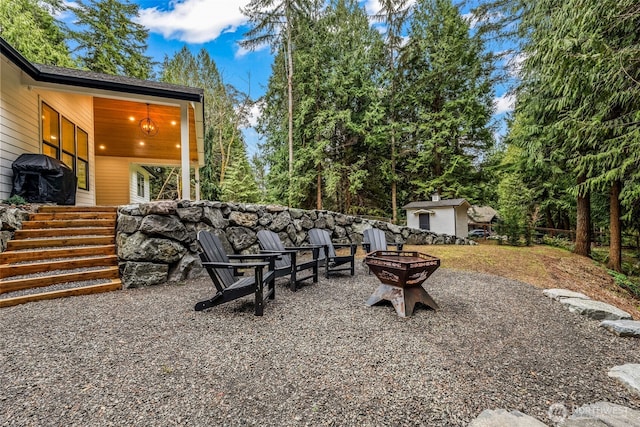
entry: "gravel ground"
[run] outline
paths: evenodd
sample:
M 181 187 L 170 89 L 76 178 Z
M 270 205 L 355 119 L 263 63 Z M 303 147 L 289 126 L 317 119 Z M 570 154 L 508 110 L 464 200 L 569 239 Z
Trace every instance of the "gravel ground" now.
M 279 281 L 276 300 L 267 304 L 264 317 L 254 317 L 251 296 L 202 312 L 193 312 L 193 304 L 212 295 L 214 287 L 208 279 L 191 280 L 180 286 L 164 286 L 25 304 L 0 310 L 0 424 L 4 426 L 195 426 L 214 425 L 449 426 L 466 425 L 487 407 L 519 410 L 551 424 L 546 415 L 550 404 L 561 403 L 570 409 L 602 400 L 640 409 L 640 401 L 606 373 L 611 366 L 640 362 L 640 340 L 617 338 L 591 321 L 571 313 L 532 286 L 494 276 L 440 269 L 424 285 L 441 308 L 436 312 L 419 307 L 411 318 L 398 318 L 390 305 L 367 307 L 363 304 L 379 283 L 359 265 L 356 276 L 331 277 L 292 293 Z

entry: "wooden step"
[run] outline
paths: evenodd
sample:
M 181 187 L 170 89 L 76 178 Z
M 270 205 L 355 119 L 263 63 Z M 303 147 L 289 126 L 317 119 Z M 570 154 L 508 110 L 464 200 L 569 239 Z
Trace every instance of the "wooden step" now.
M 85 228 L 52 228 L 21 230 L 14 231 L 14 239 L 19 240 L 24 239 L 46 237 L 85 236 L 95 235 L 110 236 L 115 234 L 114 228 L 108 227 L 89 227 Z
M 117 214 L 116 212 L 52 212 L 48 213 L 35 213 L 29 214 L 29 221 L 41 221 L 64 220 L 87 219 L 110 219 L 112 220 L 116 218 Z
M 111 244 L 109 245 L 91 246 L 72 248 L 43 249 L 36 251 L 6 251 L 0 254 L 0 264 L 6 264 L 60 258 L 66 258 L 86 256 L 113 255 L 116 253 L 115 245 Z
M 64 212 L 113 212 L 111 213 L 117 212 L 117 207 L 113 206 L 67 206 L 47 205 L 43 205 L 38 208 L 38 213 Z
M 86 295 L 113 291 L 122 289 L 122 284 L 120 280 L 116 279 L 108 283 L 95 285 L 84 286 L 80 287 L 41 293 L 1 299 L 0 297 L 0 307 L 7 307 L 30 302 L 52 299 L 73 296 Z
M 83 237 L 55 238 L 36 239 L 14 240 L 10 240 L 7 244 L 7 250 L 11 251 L 15 250 L 43 248 L 48 247 L 59 247 L 85 245 L 106 245 L 115 244 L 115 238 L 114 234 L 109 236 Z
M 117 255 L 106 255 L 86 258 L 80 258 L 56 261 L 49 261 L 25 264 L 11 265 L 0 265 L 0 279 L 17 276 L 59 270 L 69 270 L 79 268 L 83 268 L 105 266 L 113 266 L 117 265 Z
M 10 292 L 39 287 L 43 287 L 58 284 L 72 282 L 85 281 L 99 279 L 114 279 L 119 278 L 118 266 L 103 269 L 77 272 L 56 274 L 32 278 L 8 280 L 0 282 L 0 294 Z
M 114 218 L 112 219 L 77 219 L 57 220 L 35 221 L 22 221 L 22 230 L 49 228 L 70 228 L 93 227 L 112 227 L 115 231 L 116 219 Z

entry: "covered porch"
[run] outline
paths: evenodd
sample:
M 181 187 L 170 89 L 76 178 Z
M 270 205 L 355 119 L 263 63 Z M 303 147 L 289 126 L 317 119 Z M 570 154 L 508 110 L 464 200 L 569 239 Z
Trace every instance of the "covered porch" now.
M 198 168 L 203 165 L 202 108 L 194 103 L 183 102 L 179 103 L 148 99 L 133 100 L 102 97 L 93 97 L 95 164 L 96 205 L 117 205 L 133 203 L 149 198 L 149 194 L 144 192 L 150 185 L 138 182 L 145 179 L 144 175 L 136 171 L 139 164 L 180 168 L 180 176 L 181 198 L 200 200 Z M 146 132 L 140 126 L 150 119 L 154 129 Z

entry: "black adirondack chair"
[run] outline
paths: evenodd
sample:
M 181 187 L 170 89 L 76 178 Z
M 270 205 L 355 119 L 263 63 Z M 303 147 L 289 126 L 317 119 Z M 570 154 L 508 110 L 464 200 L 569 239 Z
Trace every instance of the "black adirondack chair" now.
M 331 240 L 329 232 L 322 229 L 310 229 L 308 233 L 310 243 L 315 246 L 320 246 L 319 262 L 325 266 L 325 277 L 328 278 L 330 273 L 345 271 L 349 271 L 352 276 L 355 274 L 355 256 L 357 244 L 334 244 Z M 350 247 L 350 255 L 337 256 L 335 249 L 344 247 Z
M 263 253 L 273 253 L 282 255 L 275 262 L 275 274 L 276 278 L 286 276 L 290 276 L 290 290 L 296 291 L 298 284 L 303 281 L 312 278 L 315 284 L 318 280 L 319 254 L 320 247 L 315 246 L 303 247 L 284 247 L 278 235 L 270 230 L 262 230 L 257 233 L 258 241 Z M 302 251 L 312 251 L 312 260 L 300 262 L 297 254 Z M 309 274 L 302 276 L 298 276 L 298 273 L 306 270 L 310 270 Z
M 374 228 L 364 230 L 363 235 L 363 241 L 362 243 L 365 253 L 368 253 L 381 250 L 384 251 L 388 250 L 388 246 L 395 246 L 398 251 L 402 250 L 404 243 L 387 243 L 385 233 L 381 229 Z
M 217 291 L 212 298 L 199 302 L 195 306 L 195 310 L 200 311 L 215 306 L 249 295 L 254 294 L 255 298 L 255 316 L 263 316 L 265 299 L 275 299 L 275 288 L 274 284 L 275 278 L 274 268 L 277 255 L 271 254 L 241 255 L 227 255 L 222 243 L 216 235 L 206 230 L 198 231 L 197 239 L 200 249 L 199 253 L 203 266 L 207 271 L 215 286 Z M 254 272 L 253 276 L 238 277 L 238 269 L 253 268 Z M 231 262 L 231 258 L 239 261 L 248 260 L 253 262 Z M 267 273 L 263 271 L 264 267 L 268 267 Z

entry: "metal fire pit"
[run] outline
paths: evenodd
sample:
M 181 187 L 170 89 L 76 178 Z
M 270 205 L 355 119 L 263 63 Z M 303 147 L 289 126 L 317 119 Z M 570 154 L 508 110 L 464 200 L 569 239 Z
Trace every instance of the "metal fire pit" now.
M 439 307 L 427 292 L 422 288 L 422 284 L 440 265 L 440 260 L 435 257 L 415 251 L 377 251 L 366 255 L 365 262 L 382 283 L 367 301 L 366 305 L 371 306 L 386 300 L 392 303 L 397 313 L 401 317 L 411 316 L 417 302 L 437 310 Z

